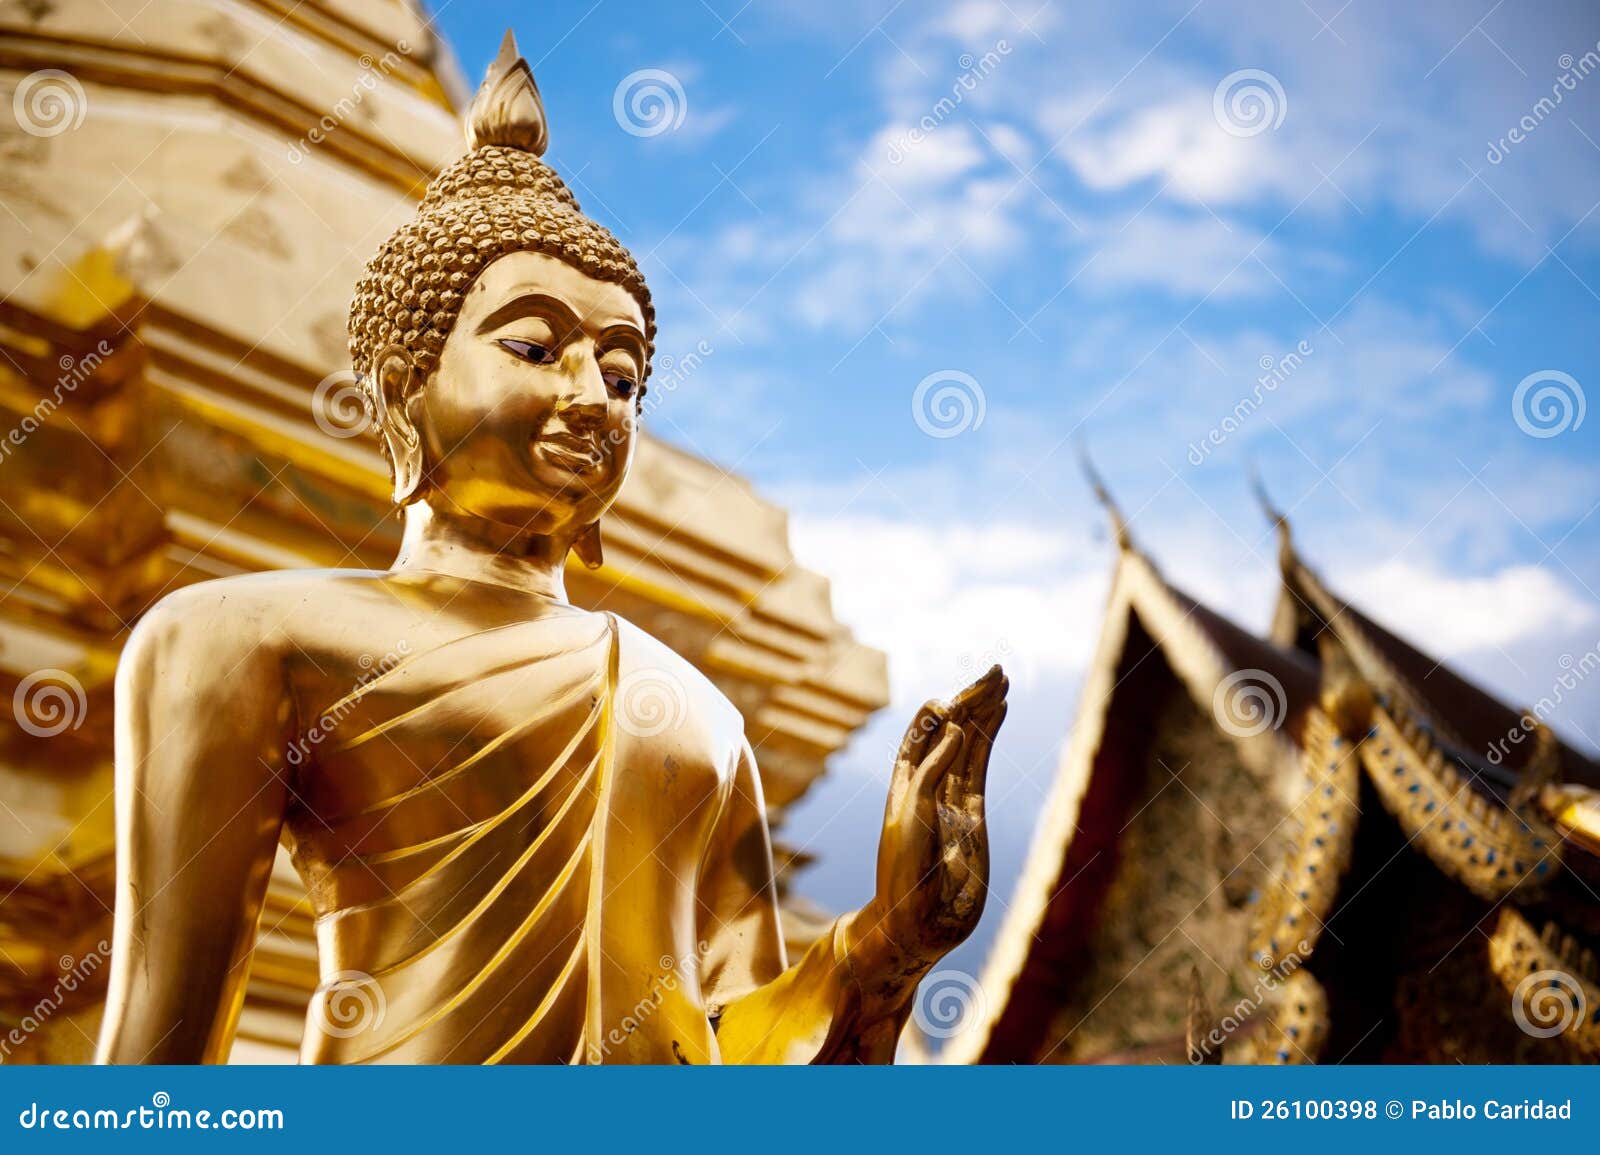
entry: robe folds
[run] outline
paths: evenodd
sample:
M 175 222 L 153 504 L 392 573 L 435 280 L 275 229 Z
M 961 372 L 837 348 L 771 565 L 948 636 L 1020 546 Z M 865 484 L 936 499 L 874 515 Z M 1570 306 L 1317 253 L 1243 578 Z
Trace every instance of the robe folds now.
M 857 997 L 836 929 L 788 968 L 781 934 L 760 783 L 738 712 L 698 671 L 654 639 L 612 615 L 567 611 L 439 641 L 373 673 L 319 716 L 327 735 L 298 784 L 285 834 L 315 910 L 322 981 L 309 1007 L 302 1061 L 427 1063 L 806 1062 L 836 1051 Z

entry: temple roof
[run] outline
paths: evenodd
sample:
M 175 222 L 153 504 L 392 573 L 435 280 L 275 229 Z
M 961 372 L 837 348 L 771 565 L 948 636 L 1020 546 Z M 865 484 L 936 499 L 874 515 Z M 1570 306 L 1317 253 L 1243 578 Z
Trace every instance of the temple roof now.
M 1076 1001 L 1093 963 L 1095 929 L 1120 871 L 1169 869 L 1125 845 L 1134 817 L 1125 817 L 1150 771 L 1145 751 L 1175 682 L 1239 756 L 1234 771 L 1262 792 L 1306 799 L 1306 773 L 1327 766 L 1330 712 L 1339 730 L 1379 736 L 1377 742 L 1346 744 L 1349 782 L 1340 790 L 1345 862 L 1356 824 L 1357 764 L 1382 765 L 1377 792 L 1398 825 L 1394 846 L 1412 846 L 1454 882 L 1453 892 L 1496 905 L 1520 884 L 1537 906 L 1541 885 L 1562 871 L 1540 837 L 1550 837 L 1512 791 L 1525 772 L 1530 781 L 1550 772 L 1533 751 L 1557 752 L 1568 781 L 1593 782 L 1596 763 L 1547 734 L 1514 747 L 1517 757 L 1489 758 L 1490 744 L 1518 726 L 1523 716 L 1336 597 L 1295 553 L 1285 520 L 1278 516 L 1283 587 L 1269 638 L 1258 637 L 1174 587 L 1135 543 L 1119 510 L 1091 469 L 1091 481 L 1110 515 L 1119 554 L 1100 641 L 1089 669 L 1053 791 L 982 979 L 987 1018 L 953 1038 L 942 1057 L 949 1062 L 1038 1061 L 1061 1030 L 1055 1016 Z M 1345 867 L 1318 857 L 1299 814 L 1289 818 L 1289 863 L 1321 862 L 1332 870 L 1325 897 L 1331 905 Z M 1529 846 L 1505 855 L 1523 875 L 1490 871 L 1456 827 L 1488 843 Z M 1341 716 L 1357 697 L 1376 723 L 1353 731 Z M 1265 708 L 1266 717 L 1233 712 L 1236 700 Z M 1200 799 L 1207 812 L 1219 801 Z
M 990 1019 L 952 1039 L 944 1056 L 950 1061 L 1009 1061 L 1034 1049 L 1050 1025 L 1038 1008 L 1055 1004 L 1075 971 L 1102 897 L 1114 878 L 1122 820 L 1117 816 L 1144 765 L 1139 752 L 1151 733 L 1150 709 L 1156 683 L 1181 683 L 1199 711 L 1231 719 L 1221 725 L 1255 777 L 1286 798 L 1300 774 L 1303 727 L 1318 694 L 1318 665 L 1306 653 L 1259 638 L 1171 585 L 1134 542 L 1109 499 L 1119 552 L 1101 638 L 1084 683 L 1080 704 L 1047 807 L 982 980 Z
M 1427 718 L 1453 758 L 1504 789 L 1525 769 L 1534 749 L 1533 741 L 1508 741 L 1510 735 L 1527 733 L 1523 722 L 1532 712 L 1512 708 L 1459 674 L 1448 665 L 1401 638 L 1331 591 L 1316 572 L 1297 552 L 1287 518 L 1262 500 L 1279 533 L 1280 595 L 1273 619 L 1272 639 L 1275 644 L 1317 654 L 1319 636 L 1328 631 L 1339 640 L 1364 677 L 1378 692 L 1398 696 Z M 1557 738 L 1562 780 L 1600 787 L 1600 764 Z

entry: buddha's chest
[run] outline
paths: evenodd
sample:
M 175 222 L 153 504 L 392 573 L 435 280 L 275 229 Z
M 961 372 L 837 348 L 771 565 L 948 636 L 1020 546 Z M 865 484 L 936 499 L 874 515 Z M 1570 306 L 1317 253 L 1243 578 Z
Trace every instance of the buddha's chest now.
M 527 860 L 552 875 L 571 867 L 600 815 L 643 849 L 669 857 L 692 879 L 705 833 L 720 801 L 727 770 L 694 715 L 690 694 L 664 670 L 633 668 L 619 652 L 618 636 L 609 619 L 596 615 L 577 621 L 523 623 L 409 644 L 356 667 L 348 689 L 324 694 L 328 702 L 303 721 L 285 756 L 297 777 L 298 804 L 290 822 L 299 861 L 334 909 L 399 893 L 437 874 L 467 871 L 460 885 L 501 877 L 511 864 Z

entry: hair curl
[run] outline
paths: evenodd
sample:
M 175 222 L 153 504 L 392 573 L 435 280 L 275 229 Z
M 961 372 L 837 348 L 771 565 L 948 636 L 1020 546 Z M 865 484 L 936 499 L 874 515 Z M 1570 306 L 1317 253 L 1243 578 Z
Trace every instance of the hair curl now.
M 620 285 L 638 300 L 646 324 L 646 378 L 654 348 L 655 322 L 649 289 L 633 257 L 608 230 L 583 215 L 575 198 L 553 170 L 528 151 L 488 144 L 476 149 L 444 169 L 429 186 L 418 211 L 380 246 L 357 284 L 347 325 L 353 368 L 371 390 L 374 357 L 393 343 L 410 351 L 417 373 L 424 378 L 433 373 L 466 294 L 477 276 L 497 258 L 518 251 L 540 252 L 557 258 L 599 280 Z

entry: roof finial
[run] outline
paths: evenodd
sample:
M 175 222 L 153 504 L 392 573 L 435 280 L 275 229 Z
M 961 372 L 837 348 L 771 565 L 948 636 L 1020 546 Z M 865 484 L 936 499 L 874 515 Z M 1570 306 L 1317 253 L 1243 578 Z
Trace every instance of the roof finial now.
M 1186 1050 L 1189 1063 L 1195 1065 L 1216 1065 L 1222 1063 L 1222 1051 L 1220 1045 L 1213 1045 L 1215 1020 L 1205 993 L 1204 986 L 1197 966 L 1191 963 L 1186 1020 Z
M 466 132 L 468 147 L 473 150 L 491 145 L 517 149 L 542 157 L 548 145 L 547 124 L 542 100 L 530 66 L 520 54 L 512 30 L 508 28 L 496 59 L 490 67 L 468 113 Z
M 1534 746 L 1507 801 L 1513 810 L 1527 806 L 1540 796 L 1544 787 L 1559 782 L 1561 774 L 1561 753 L 1559 741 L 1546 724 L 1530 711 L 1524 715 L 1524 719 L 1533 719 Z
M 1260 472 L 1253 464 L 1250 470 L 1250 482 L 1252 490 L 1263 512 L 1272 523 L 1277 533 L 1279 548 L 1280 566 L 1286 569 L 1293 557 L 1291 530 L 1287 515 L 1275 506 L 1267 490 Z
M 1103 479 L 1096 469 L 1085 444 L 1079 442 L 1079 453 L 1081 466 L 1096 498 L 1107 512 L 1112 528 L 1114 537 L 1119 550 L 1126 552 L 1133 548 L 1127 522 L 1115 500 L 1111 495 Z
M 1371 728 L 1375 697 L 1370 685 L 1361 674 L 1345 646 L 1329 629 L 1318 636 L 1319 684 L 1319 705 L 1340 736 L 1351 742 L 1359 741 Z

